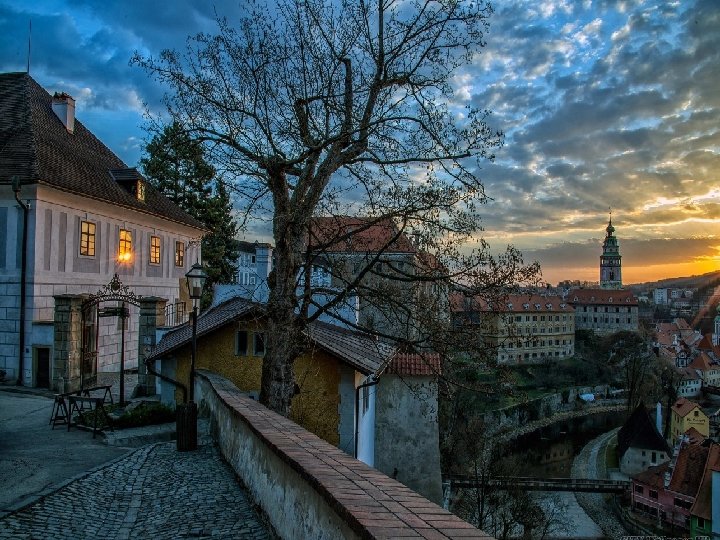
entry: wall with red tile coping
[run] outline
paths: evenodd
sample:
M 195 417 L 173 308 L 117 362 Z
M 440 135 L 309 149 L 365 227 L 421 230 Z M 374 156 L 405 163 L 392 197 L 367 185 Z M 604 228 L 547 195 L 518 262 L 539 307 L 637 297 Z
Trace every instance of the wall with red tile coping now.
M 486 534 L 396 481 L 339 450 L 288 419 L 273 412 L 243 394 L 228 380 L 207 371 L 199 370 L 196 379 L 196 393 L 202 411 L 209 414 L 214 434 L 225 457 L 246 485 L 258 504 L 266 512 L 279 537 L 290 539 L 306 538 L 325 539 L 354 538 L 424 538 L 428 539 L 489 538 Z

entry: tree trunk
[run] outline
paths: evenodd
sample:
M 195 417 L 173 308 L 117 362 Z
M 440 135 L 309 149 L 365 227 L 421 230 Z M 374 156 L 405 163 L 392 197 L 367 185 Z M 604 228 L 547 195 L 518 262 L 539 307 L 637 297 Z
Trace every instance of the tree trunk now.
M 275 253 L 276 257 L 274 267 L 268 280 L 270 291 L 267 307 L 266 349 L 263 363 L 260 398 L 260 402 L 276 412 L 288 417 L 295 390 L 294 360 L 304 351 L 303 329 L 302 319 L 297 316 L 296 309 L 297 304 L 296 289 L 297 276 L 300 263 L 306 225 L 304 219 L 294 219 L 292 213 L 283 213 L 275 215 L 274 222 Z

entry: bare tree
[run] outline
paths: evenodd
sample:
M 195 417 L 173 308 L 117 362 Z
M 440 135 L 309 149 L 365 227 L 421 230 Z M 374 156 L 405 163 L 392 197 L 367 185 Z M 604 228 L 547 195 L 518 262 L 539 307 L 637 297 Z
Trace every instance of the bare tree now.
M 200 34 L 189 39 L 186 52 L 164 51 L 159 58 L 136 56 L 133 61 L 170 88 L 166 100 L 170 116 L 188 129 L 193 138 L 203 141 L 224 178 L 236 178 L 233 188 L 246 220 L 261 217 L 271 220 L 276 257 L 266 309 L 268 339 L 262 377 L 260 401 L 279 412 L 288 414 L 294 387 L 293 362 L 305 345 L 301 332 L 306 324 L 359 288 L 366 285 L 370 276 L 387 274 L 393 279 L 440 283 L 454 279 L 480 289 L 513 283 L 527 268 L 512 248 L 502 261 L 492 260 L 484 242 L 476 238 L 480 230 L 477 206 L 487 200 L 477 169 L 502 144 L 502 134 L 488 126 L 488 112 L 459 103 L 453 93 L 452 78 L 480 52 L 492 9 L 487 1 L 434 0 L 402 2 L 387 0 L 286 0 L 279 2 L 251 2 L 239 21 L 218 20 L 218 35 Z M 348 278 L 330 305 L 310 307 L 314 300 L 307 270 L 323 244 L 307 249 L 312 217 L 344 214 L 366 216 L 375 224 L 391 220 L 397 232 Z M 402 234 L 411 235 L 424 252 L 434 256 L 432 271 L 381 271 L 382 256 Z M 461 254 L 459 247 L 472 240 L 476 247 Z M 341 239 L 347 232 L 338 231 L 326 247 Z

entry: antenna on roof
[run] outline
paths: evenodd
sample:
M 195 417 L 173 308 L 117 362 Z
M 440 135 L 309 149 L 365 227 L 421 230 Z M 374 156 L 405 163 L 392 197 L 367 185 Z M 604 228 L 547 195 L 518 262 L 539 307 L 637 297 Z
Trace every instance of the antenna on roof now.
M 29 23 L 29 27 L 28 46 L 27 67 L 27 74 L 31 73 L 30 72 L 30 68 L 31 48 L 31 44 L 32 26 L 32 22 L 30 18 Z

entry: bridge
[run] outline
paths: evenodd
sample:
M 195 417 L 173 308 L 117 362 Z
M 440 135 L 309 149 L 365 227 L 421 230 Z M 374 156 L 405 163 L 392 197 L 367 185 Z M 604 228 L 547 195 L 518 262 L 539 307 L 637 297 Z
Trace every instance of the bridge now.
M 621 494 L 630 488 L 630 481 L 578 478 L 545 478 L 547 479 L 528 477 L 492 477 L 484 481 L 473 476 L 452 475 L 443 478 L 445 484 L 449 484 L 450 490 L 487 487 L 503 490 L 518 489 L 529 491 L 559 491 L 605 493 Z

